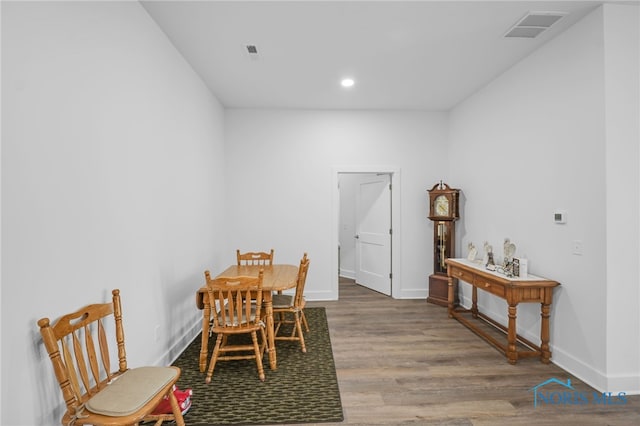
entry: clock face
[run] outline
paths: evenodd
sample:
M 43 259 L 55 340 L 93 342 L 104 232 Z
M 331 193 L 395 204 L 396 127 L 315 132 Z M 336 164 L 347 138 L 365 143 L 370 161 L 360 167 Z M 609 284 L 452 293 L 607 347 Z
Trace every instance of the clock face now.
M 434 204 L 434 208 L 436 216 L 448 216 L 449 214 L 449 201 L 447 197 L 443 195 L 440 195 L 435 199 Z

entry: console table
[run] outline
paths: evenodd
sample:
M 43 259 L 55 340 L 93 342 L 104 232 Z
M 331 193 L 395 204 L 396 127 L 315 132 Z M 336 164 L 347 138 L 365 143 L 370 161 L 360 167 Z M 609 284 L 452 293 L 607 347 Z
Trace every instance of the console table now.
M 446 260 L 448 279 L 448 309 L 449 317 L 456 319 L 504 353 L 511 364 L 515 364 L 519 358 L 539 356 L 542 363 L 550 363 L 551 354 L 549 347 L 549 315 L 553 294 L 553 289 L 560 284 L 554 281 L 532 275 L 525 277 L 510 277 L 484 269 L 484 265 L 465 259 L 457 259 L 451 258 Z M 541 304 L 541 314 L 540 347 L 520 336 L 516 332 L 517 305 L 521 302 L 536 302 Z M 477 300 L 477 289 L 482 290 L 506 300 L 508 307 L 508 326 L 506 327 L 478 311 Z M 464 281 L 472 286 L 472 309 L 467 309 L 454 305 L 454 295 L 457 291 L 458 281 Z M 507 345 L 487 333 L 472 320 L 483 320 L 506 333 L 507 337 Z M 528 349 L 518 350 L 517 343 L 524 345 Z M 472 319 L 468 319 L 470 312 Z

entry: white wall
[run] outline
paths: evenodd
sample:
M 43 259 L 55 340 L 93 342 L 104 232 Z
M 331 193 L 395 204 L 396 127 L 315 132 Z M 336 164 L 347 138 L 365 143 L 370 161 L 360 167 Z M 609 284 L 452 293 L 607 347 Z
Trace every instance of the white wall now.
M 228 192 L 227 205 L 234 206 L 234 214 L 229 218 L 228 235 L 231 247 L 274 247 L 277 261 L 295 263 L 306 250 L 312 262 L 305 291 L 310 299 L 337 299 L 337 272 L 337 260 L 331 256 L 337 249 L 337 229 L 333 229 L 334 201 L 336 177 L 332 175 L 338 166 L 364 171 L 368 167 L 394 167 L 402 172 L 400 188 L 394 188 L 394 197 L 399 194 L 398 211 L 402 222 L 398 243 L 400 279 L 394 281 L 398 297 L 426 297 L 428 276 L 432 270 L 431 241 L 432 225 L 427 218 L 427 190 L 441 179 L 445 179 L 447 123 L 446 114 L 425 112 L 246 110 L 227 110 L 225 122 L 227 178 L 234 190 Z
M 640 7 L 636 7 L 607 4 L 603 6 L 604 47 L 605 126 L 606 142 L 605 167 L 606 171 L 607 239 L 607 316 L 606 368 L 608 389 L 640 389 L 640 290 L 638 269 L 629 265 L 640 265 L 639 228 L 640 177 L 638 167 L 640 132 Z
M 2 395 L 2 425 L 59 425 L 63 403 L 35 321 L 44 316 L 54 319 L 89 302 L 109 301 L 111 288 L 121 288 L 129 365 L 165 363 L 180 352 L 200 314 L 194 308 L 194 291 L 202 282 L 202 272 L 206 267 L 221 268 L 220 254 L 224 247 L 224 213 L 218 206 L 224 195 L 223 109 L 137 2 L 2 2 Z M 154 342 L 155 326 L 160 326 L 160 341 Z
M 459 247 L 466 247 L 471 240 L 479 247 L 488 240 L 500 257 L 503 238 L 508 237 L 517 245 L 517 254 L 530 258 L 530 273 L 557 280 L 562 284 L 555 292 L 551 318 L 551 342 L 554 362 L 601 390 L 638 392 L 639 324 L 637 313 L 637 269 L 620 262 L 621 258 L 638 260 L 638 241 L 637 220 L 614 225 L 619 204 L 637 214 L 638 197 L 637 158 L 637 116 L 616 115 L 626 126 L 613 147 L 605 108 L 618 107 L 620 92 L 612 94 L 605 85 L 609 64 L 605 59 L 605 35 L 609 35 L 620 17 L 611 16 L 605 29 L 602 9 L 598 9 L 525 59 L 453 110 L 450 117 L 450 173 L 463 191 L 462 226 L 459 230 Z M 623 53 L 615 53 L 616 58 L 627 57 L 625 64 L 634 64 L 636 70 L 620 74 L 617 89 L 630 90 L 632 94 L 626 106 L 638 104 L 637 75 L 637 40 L 627 44 Z M 521 305 L 518 312 L 518 331 L 535 342 L 539 339 L 539 304 Z M 494 298 L 480 297 L 480 306 L 506 324 L 506 305 Z M 567 211 L 567 224 L 553 224 L 553 214 L 557 209 Z M 572 255 L 573 240 L 583 241 L 583 255 Z M 465 304 L 470 304 L 470 290 L 463 287 L 462 296 Z M 607 360 L 614 359 L 618 366 L 614 370 Z M 614 292 L 617 304 L 607 304 Z M 616 305 L 626 296 L 631 297 L 626 304 Z M 615 241 L 617 247 L 608 250 L 609 241 Z M 620 278 L 621 282 L 611 282 L 610 277 Z M 623 323 L 625 331 L 617 331 Z

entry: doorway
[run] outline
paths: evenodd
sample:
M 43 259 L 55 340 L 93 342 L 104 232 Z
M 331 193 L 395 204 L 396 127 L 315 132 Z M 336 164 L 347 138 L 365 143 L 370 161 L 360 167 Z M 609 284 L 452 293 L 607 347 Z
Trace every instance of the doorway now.
M 392 167 L 363 168 L 359 167 L 334 168 L 334 227 L 336 239 L 334 257 L 337 271 L 334 281 L 335 298 L 338 298 L 340 277 L 354 280 L 359 284 L 387 296 L 396 297 L 399 293 L 400 276 L 398 266 L 399 253 L 397 241 L 399 234 L 399 184 L 400 174 L 399 169 Z
M 340 177 L 340 227 L 339 231 L 340 247 L 340 276 L 352 279 L 358 284 L 388 296 L 391 295 L 391 196 L 390 174 L 386 173 L 342 173 Z

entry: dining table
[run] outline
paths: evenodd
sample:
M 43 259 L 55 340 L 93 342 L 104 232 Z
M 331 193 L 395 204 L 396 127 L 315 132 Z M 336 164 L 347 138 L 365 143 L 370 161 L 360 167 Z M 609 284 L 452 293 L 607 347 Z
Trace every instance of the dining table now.
M 214 278 L 227 277 L 231 278 L 241 276 L 258 276 L 260 270 L 263 270 L 262 299 L 266 322 L 267 347 L 270 368 L 274 371 L 277 367 L 272 296 L 274 292 L 279 292 L 296 287 L 299 266 L 286 264 L 258 265 L 239 265 L 235 264 L 228 267 Z M 199 359 L 199 368 L 201 373 L 205 371 L 207 363 L 209 332 L 211 315 L 211 306 L 208 295 L 206 283 L 203 287 L 199 288 L 196 293 L 196 307 L 203 311 L 202 327 L 201 348 Z

